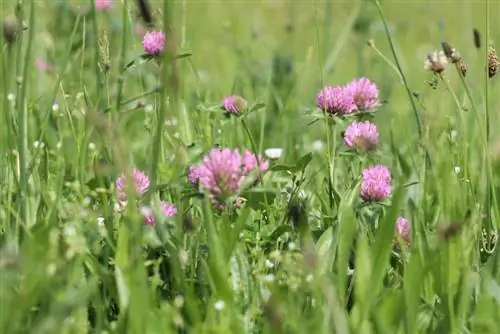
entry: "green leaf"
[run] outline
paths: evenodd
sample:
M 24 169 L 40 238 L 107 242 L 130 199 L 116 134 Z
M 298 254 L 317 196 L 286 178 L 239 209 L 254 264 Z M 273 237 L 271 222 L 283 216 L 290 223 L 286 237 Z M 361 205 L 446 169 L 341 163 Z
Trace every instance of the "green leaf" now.
M 289 225 L 287 224 L 283 224 L 274 229 L 272 233 L 270 234 L 269 238 L 270 240 L 275 242 L 280 237 L 284 234 L 287 233 L 291 233 L 293 232 L 293 228 Z
M 243 192 L 241 196 L 247 199 L 247 205 L 256 210 L 261 209 L 267 204 L 273 202 L 277 194 L 277 189 L 271 188 L 253 188 Z
M 304 170 L 311 161 L 313 156 L 311 152 L 309 152 L 299 159 L 294 169 L 296 171 L 300 171 Z
M 295 166 L 289 165 L 280 164 L 276 164 L 276 165 L 271 166 L 270 170 L 273 171 L 281 171 L 292 172 L 295 170 Z

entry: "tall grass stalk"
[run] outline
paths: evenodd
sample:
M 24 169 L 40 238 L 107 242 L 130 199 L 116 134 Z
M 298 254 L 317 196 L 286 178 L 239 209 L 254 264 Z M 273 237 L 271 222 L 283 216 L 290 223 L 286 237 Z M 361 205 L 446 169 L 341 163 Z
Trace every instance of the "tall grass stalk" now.
M 32 67 L 32 51 L 34 35 L 36 30 L 35 13 L 35 0 L 30 0 L 30 9 L 28 35 L 26 51 L 23 57 L 22 54 L 22 33 L 20 34 L 18 42 L 18 60 L 17 72 L 18 90 L 17 109 L 20 116 L 19 121 L 20 130 L 18 139 L 19 151 L 20 187 L 21 201 L 20 205 L 21 209 L 20 216 L 22 224 L 27 224 L 29 219 L 28 205 L 30 196 L 28 181 L 28 141 L 29 135 L 28 128 L 29 124 L 28 117 L 28 107 L 26 104 L 27 98 L 27 88 L 30 83 L 30 71 Z M 24 18 L 23 2 L 18 7 L 18 12 L 20 23 Z M 19 58 L 22 58 L 24 62 L 21 62 Z
M 401 77 L 410 102 L 412 107 L 413 112 L 417 129 L 418 134 L 420 142 L 424 139 L 423 126 L 423 122 L 418 109 L 414 100 L 414 98 L 405 75 L 403 72 L 399 59 L 397 55 L 390 31 L 389 30 L 385 16 L 379 1 L 377 0 L 372 0 L 378 11 L 381 20 L 383 24 L 386 36 L 387 37 L 392 54 L 399 73 Z M 427 147 L 425 147 L 426 162 L 427 168 L 432 166 L 431 158 Z

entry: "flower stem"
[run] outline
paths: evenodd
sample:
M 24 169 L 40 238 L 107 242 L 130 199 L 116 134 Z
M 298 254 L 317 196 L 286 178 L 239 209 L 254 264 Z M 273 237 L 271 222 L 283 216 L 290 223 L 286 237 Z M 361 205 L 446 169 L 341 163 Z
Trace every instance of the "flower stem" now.
M 378 12 L 383 24 L 384 28 L 396 66 L 398 71 L 400 75 L 409 98 L 412 108 L 415 120 L 420 141 L 424 140 L 423 139 L 423 123 L 416 105 L 411 91 L 409 87 L 408 82 L 405 75 L 402 70 L 398 57 L 396 53 L 394 44 L 382 9 L 379 0 L 373 0 L 373 2 L 377 8 Z M 433 165 L 432 164 L 428 149 L 425 146 L 426 159 L 426 163 L 429 168 Z

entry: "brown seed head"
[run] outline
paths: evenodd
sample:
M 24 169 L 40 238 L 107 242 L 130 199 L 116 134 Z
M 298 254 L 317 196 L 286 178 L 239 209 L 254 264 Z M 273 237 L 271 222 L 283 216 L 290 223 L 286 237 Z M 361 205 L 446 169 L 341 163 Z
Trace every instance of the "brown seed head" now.
M 460 60 L 461 62 L 461 57 L 457 50 L 447 42 L 442 42 L 441 46 L 444 53 L 450 63 L 458 63 Z
M 473 31 L 473 39 L 475 47 L 478 49 L 481 47 L 481 37 L 480 33 L 478 29 L 474 28 Z
M 439 236 L 440 236 L 443 241 L 446 241 L 455 236 L 461 231 L 464 224 L 463 222 L 452 222 L 448 224 L 439 228 L 438 231 Z
M 445 69 L 448 63 L 448 59 L 444 53 L 443 51 L 435 51 L 427 54 L 424 64 L 424 69 L 431 71 L 435 73 L 442 73 Z
M 499 64 L 498 58 L 496 52 L 496 50 L 492 47 L 490 47 L 488 53 L 488 70 L 489 78 L 491 78 L 495 76 L 498 70 Z
M 18 34 L 20 30 L 20 25 L 18 20 L 14 15 L 10 15 L 5 18 L 3 24 L 3 34 L 6 41 L 9 45 L 14 43 L 16 41 Z
M 457 62 L 457 66 L 462 75 L 465 76 L 467 71 L 467 67 L 464 61 L 462 59 Z

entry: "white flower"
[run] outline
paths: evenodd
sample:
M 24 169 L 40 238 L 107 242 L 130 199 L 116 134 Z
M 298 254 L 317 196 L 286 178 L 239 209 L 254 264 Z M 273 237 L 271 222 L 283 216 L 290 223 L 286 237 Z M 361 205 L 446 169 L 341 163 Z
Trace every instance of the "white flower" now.
M 267 282 L 273 282 L 275 280 L 275 276 L 272 274 L 268 274 L 264 276 L 264 281 Z
M 281 148 L 269 148 L 265 150 L 265 155 L 270 159 L 278 159 L 282 156 L 283 152 L 283 149 Z
M 454 172 L 457 174 L 459 174 L 461 170 L 460 166 L 454 166 Z
M 314 141 L 312 145 L 312 149 L 317 152 L 322 151 L 324 146 L 324 142 L 320 140 L 315 140 L 317 141 Z
M 225 306 L 225 302 L 223 300 L 219 300 L 217 301 L 216 301 L 214 305 L 215 309 L 219 311 L 223 310 Z
M 57 112 L 59 109 L 59 104 L 56 103 L 52 105 L 52 110 L 53 112 Z
M 101 217 L 101 216 L 97 218 L 97 222 L 99 226 L 104 226 L 104 217 Z
M 10 92 L 7 96 L 8 101 L 13 102 L 14 102 L 16 98 L 15 94 L 11 93 Z
M 88 144 L 88 148 L 91 150 L 95 150 L 96 146 L 95 143 L 91 142 Z

